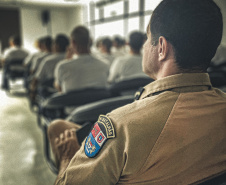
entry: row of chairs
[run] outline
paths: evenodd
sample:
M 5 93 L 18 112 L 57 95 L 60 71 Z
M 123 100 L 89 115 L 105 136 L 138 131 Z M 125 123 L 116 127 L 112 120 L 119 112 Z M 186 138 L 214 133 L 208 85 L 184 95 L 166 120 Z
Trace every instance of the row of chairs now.
M 100 114 L 106 114 L 114 109 L 132 102 L 134 101 L 134 94 L 138 89 L 153 81 L 152 79 L 146 78 L 136 78 L 138 79 L 125 80 L 112 85 L 105 89 L 99 89 L 91 88 L 78 91 L 70 92 L 62 94 L 63 93 L 57 93 L 49 87 L 50 82 L 52 85 L 52 80 L 50 80 L 39 89 L 37 99 L 37 105 L 38 109 L 37 114 L 37 122 L 43 133 L 44 145 L 44 152 L 47 163 L 52 171 L 57 174 L 58 170 L 52 157 L 47 133 L 48 127 L 51 121 L 58 118 L 65 119 L 78 124 L 82 125 L 81 129 L 77 130 L 78 141 L 81 143 L 87 135 L 95 122 L 98 118 Z M 209 73 L 211 81 L 213 86 L 222 88 L 226 86 L 226 77 L 225 72 L 221 71 L 220 68 L 214 66 L 214 67 L 209 68 Z M 201 184 L 202 185 L 216 184 L 217 185 L 226 185 L 226 173 L 216 177 Z M 20 73 L 18 76 L 15 72 L 11 77 L 10 73 L 7 76 L 8 80 L 12 79 L 14 80 L 18 78 L 24 78 L 24 74 Z M 67 109 L 74 110 L 68 112 Z M 6 69 L 10 71 L 10 67 Z

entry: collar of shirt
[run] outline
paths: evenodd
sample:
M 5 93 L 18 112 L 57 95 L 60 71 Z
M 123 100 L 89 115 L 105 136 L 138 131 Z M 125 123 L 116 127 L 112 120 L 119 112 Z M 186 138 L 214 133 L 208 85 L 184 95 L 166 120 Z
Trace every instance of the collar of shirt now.
M 183 92 L 200 91 L 207 90 L 211 87 L 211 83 L 209 77 L 210 76 L 206 73 L 181 73 L 183 74 L 178 74 L 169 76 L 155 81 L 145 86 L 142 94 L 139 99 L 142 99 L 146 97 L 161 93 L 162 92 L 168 90 L 174 90 L 178 92 Z

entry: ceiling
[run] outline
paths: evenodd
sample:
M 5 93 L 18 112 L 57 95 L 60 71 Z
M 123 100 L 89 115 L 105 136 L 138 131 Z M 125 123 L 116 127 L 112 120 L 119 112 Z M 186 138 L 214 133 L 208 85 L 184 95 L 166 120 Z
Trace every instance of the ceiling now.
M 79 5 L 90 2 L 91 1 L 100 1 L 98 0 L 0 0 L 0 6 L 17 6 L 15 7 L 22 6 L 48 6 L 69 7 Z

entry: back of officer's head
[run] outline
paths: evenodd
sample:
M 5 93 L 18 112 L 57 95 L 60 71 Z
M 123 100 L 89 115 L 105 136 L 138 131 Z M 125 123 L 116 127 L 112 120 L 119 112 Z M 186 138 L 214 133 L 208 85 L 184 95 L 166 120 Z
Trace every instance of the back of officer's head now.
M 90 37 L 89 32 L 87 28 L 83 26 L 77 26 L 79 27 L 75 27 L 71 34 L 71 37 L 73 41 L 77 46 L 84 47 L 89 47 Z
M 129 44 L 131 48 L 135 51 L 139 52 L 140 51 L 142 47 L 144 42 L 144 38 L 143 33 L 136 31 L 132 32 L 129 36 Z
M 69 40 L 67 36 L 63 34 L 58 34 L 55 39 L 55 41 L 54 41 L 58 48 L 59 48 L 59 52 L 65 52 L 69 44 Z
M 172 44 L 174 51 L 175 57 L 177 64 L 180 69 L 190 70 L 195 69 L 202 70 L 206 70 L 209 64 L 215 53 L 217 48 L 221 41 L 222 37 L 222 28 L 223 30 L 222 16 L 221 12 L 218 6 L 211 0 L 163 0 L 157 7 L 154 11 L 151 18 L 150 23 L 150 29 L 152 36 L 152 44 L 157 46 L 158 42 L 158 37 L 163 36 Z

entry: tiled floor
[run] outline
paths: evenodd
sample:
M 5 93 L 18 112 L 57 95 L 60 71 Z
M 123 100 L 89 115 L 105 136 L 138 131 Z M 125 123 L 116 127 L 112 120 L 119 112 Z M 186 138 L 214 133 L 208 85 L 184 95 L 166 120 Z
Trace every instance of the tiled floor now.
M 31 112 L 29 106 L 27 98 L 22 93 L 9 95 L 0 89 L 0 185 L 52 185 L 56 177 L 49 169 L 45 161 L 43 154 L 43 148 L 42 133 L 37 125 L 35 113 Z

